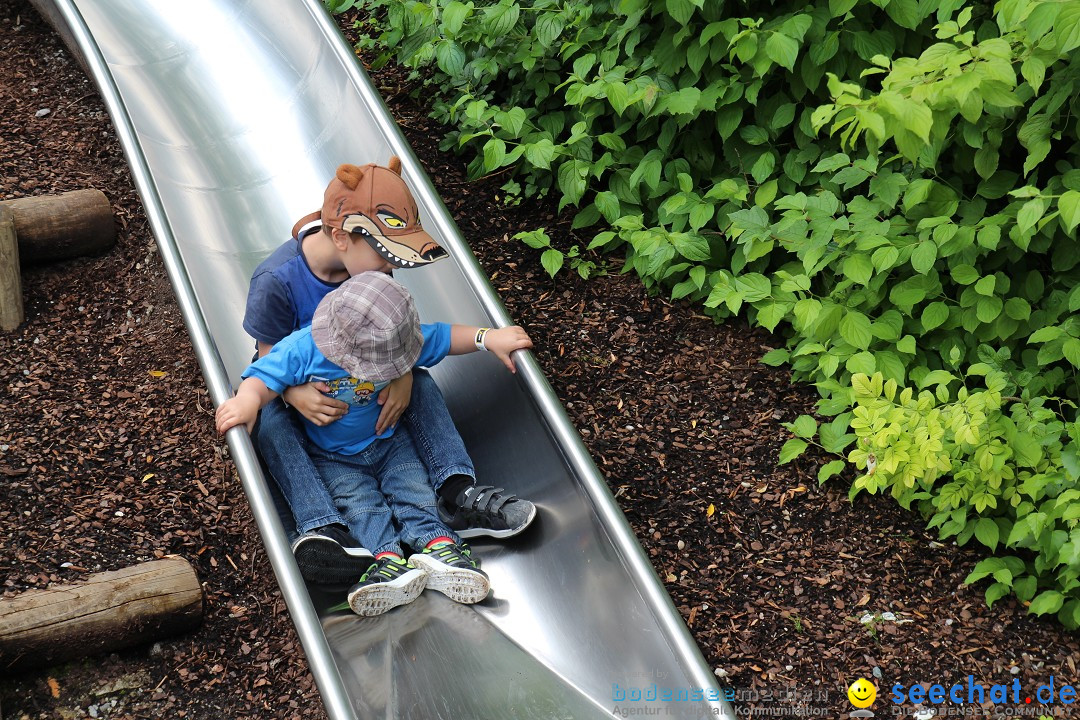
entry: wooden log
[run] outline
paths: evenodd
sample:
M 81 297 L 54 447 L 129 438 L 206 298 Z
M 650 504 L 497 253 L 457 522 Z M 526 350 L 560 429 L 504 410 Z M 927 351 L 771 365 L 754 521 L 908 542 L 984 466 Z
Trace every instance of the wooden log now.
M 12 210 L 0 205 L 0 330 L 7 332 L 16 329 L 25 319 L 22 293 L 18 247 Z
M 24 263 L 41 263 L 107 252 L 116 242 L 116 229 L 111 206 L 106 196 L 97 189 L 85 189 L 55 195 L 24 198 L 5 201 L 0 204 L 8 206 L 14 214 L 15 230 L 18 239 L 20 256 Z
M 96 574 L 82 582 L 27 592 L 13 598 L 0 601 L 0 675 L 16 670 L 56 663 L 76 657 L 110 651 L 193 629 L 200 624 L 203 610 L 203 593 L 194 569 L 183 558 L 166 558 L 115 571 Z

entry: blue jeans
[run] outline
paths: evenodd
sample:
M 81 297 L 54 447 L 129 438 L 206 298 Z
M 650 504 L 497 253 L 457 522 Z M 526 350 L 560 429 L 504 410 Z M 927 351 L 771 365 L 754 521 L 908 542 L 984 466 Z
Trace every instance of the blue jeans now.
M 438 385 L 425 369 L 413 368 L 413 382 L 410 405 L 402 417 L 402 422 L 413 438 L 418 453 L 428 471 L 432 486 L 437 492 L 448 477 L 460 474 L 475 478 L 474 466 L 448 410 Z
M 305 433 L 299 414 L 287 408 L 280 399 L 275 399 L 261 410 L 252 438 L 269 472 L 275 481 L 288 507 L 277 507 L 288 535 L 294 526 L 296 533 L 302 534 L 320 526 L 336 523 L 347 525 L 309 456 L 310 444 Z M 449 476 L 459 474 L 475 477 L 473 465 L 447 409 L 440 390 L 427 371 L 415 367 L 410 405 L 402 419 L 402 424 L 414 438 L 419 456 L 427 468 L 432 487 L 437 490 Z M 287 522 L 287 509 L 291 511 L 294 523 Z
M 390 552 L 403 555 L 400 539 L 418 551 L 440 536 L 450 537 L 456 543 L 461 541 L 437 516 L 436 497 L 409 433 L 399 428 L 388 438 L 377 440 L 359 453 L 352 455 L 329 452 L 314 446 L 310 448 L 311 459 L 325 482 L 347 524 L 352 535 L 375 554 Z

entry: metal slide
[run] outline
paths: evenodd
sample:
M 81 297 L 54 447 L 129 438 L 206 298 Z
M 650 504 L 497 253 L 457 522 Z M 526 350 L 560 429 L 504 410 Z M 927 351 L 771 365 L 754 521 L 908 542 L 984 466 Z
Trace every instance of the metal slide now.
M 568 719 L 655 716 L 686 719 L 733 718 L 710 671 L 533 357 L 519 357 L 519 375 L 512 376 L 489 354 L 448 359 L 433 370 L 482 478 L 536 501 L 540 514 L 533 529 L 509 542 L 473 543 L 492 579 L 493 594 L 480 606 L 459 606 L 434 592 L 376 619 L 326 611 L 340 599 L 304 587 L 246 435 L 241 429 L 227 434 L 231 452 L 330 718 L 394 718 L 467 720 Z M 284 239 L 296 219 L 320 206 L 322 190 L 339 162 L 381 162 L 399 155 L 426 228 L 450 252 L 451 260 L 395 275 L 414 292 L 422 319 L 485 325 L 511 322 L 467 245 L 356 59 L 318 0 L 37 0 L 97 83 L 116 126 L 215 404 L 224 401 L 252 353 L 253 342 L 240 327 L 248 281 L 254 266 Z

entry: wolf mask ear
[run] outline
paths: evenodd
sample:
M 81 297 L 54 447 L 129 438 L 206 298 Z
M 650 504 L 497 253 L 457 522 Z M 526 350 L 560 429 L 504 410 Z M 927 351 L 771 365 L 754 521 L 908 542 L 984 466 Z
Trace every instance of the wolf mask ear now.
M 400 176 L 401 174 L 401 162 L 398 156 L 391 156 L 388 162 L 387 166 L 391 171 Z
M 363 176 L 364 172 L 362 168 L 351 164 L 342 164 L 337 169 L 336 174 L 336 178 L 340 181 L 350 190 L 355 190 Z

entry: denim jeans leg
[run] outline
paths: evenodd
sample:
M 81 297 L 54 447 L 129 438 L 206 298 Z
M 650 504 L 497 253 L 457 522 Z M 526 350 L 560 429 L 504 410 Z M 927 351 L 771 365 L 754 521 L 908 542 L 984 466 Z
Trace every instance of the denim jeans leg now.
M 386 552 L 402 553 L 397 530 L 394 525 L 390 507 L 379 488 L 376 473 L 382 440 L 376 440 L 373 445 L 355 456 L 328 452 L 316 447 L 311 448 L 312 460 L 326 484 L 347 524 L 352 535 L 375 554 Z
M 420 457 L 428 471 L 432 487 L 436 490 L 452 475 L 461 474 L 475 478 L 474 466 L 447 408 L 442 394 L 434 380 L 426 370 L 414 367 L 412 390 L 410 404 L 403 416 L 402 423 L 412 436 Z
M 320 526 L 336 523 L 344 524 L 344 520 L 338 512 L 332 498 L 308 453 L 309 445 L 299 417 L 278 398 L 267 405 L 260 411 L 257 431 L 256 445 L 268 470 L 280 489 L 293 514 L 297 533 L 302 534 Z
M 421 550 L 432 540 L 441 536 L 450 537 L 456 544 L 461 539 L 439 519 L 436 507 L 436 497 L 412 439 L 408 433 L 397 431 L 391 437 L 375 442 L 385 448 L 378 467 L 379 488 L 389 504 L 394 519 L 398 526 L 401 539 L 415 550 Z
M 296 522 L 291 510 L 280 489 L 266 465 L 259 453 L 256 453 L 269 492 L 273 501 L 280 522 L 290 545 L 299 537 L 296 527 Z M 258 431 L 258 423 L 254 431 Z

